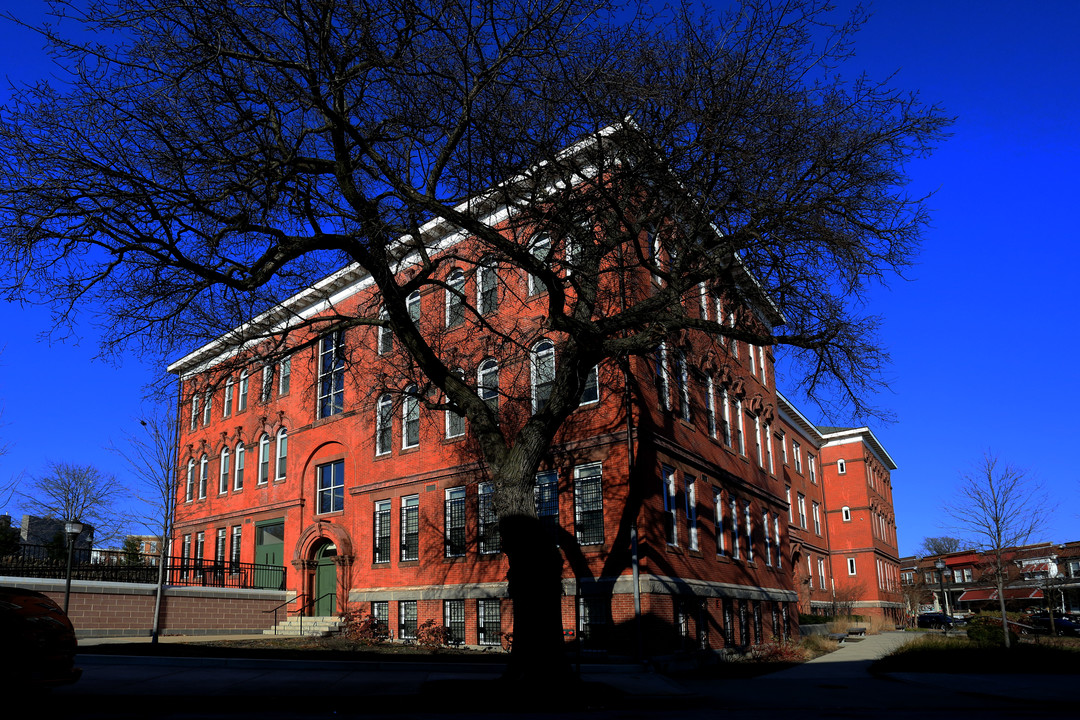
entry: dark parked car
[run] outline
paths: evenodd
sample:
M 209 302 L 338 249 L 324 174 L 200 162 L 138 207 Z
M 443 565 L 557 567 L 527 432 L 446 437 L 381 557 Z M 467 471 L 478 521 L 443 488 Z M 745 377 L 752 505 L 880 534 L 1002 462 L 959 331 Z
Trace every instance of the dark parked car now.
M 42 593 L 14 587 L 0 587 L 0 687 L 48 687 L 76 682 L 81 674 L 81 669 L 74 667 L 74 657 L 77 650 L 77 640 L 70 620 L 57 603 Z
M 1080 636 L 1080 624 L 1066 617 L 1054 616 L 1053 620 L 1054 624 L 1055 634 L 1061 636 Z M 1045 615 L 1032 616 L 1027 623 L 1032 627 L 1034 632 L 1038 634 L 1050 634 L 1050 617 Z
M 964 620 L 939 612 L 937 613 L 924 613 L 919 615 L 917 622 L 919 628 L 948 629 L 965 624 Z

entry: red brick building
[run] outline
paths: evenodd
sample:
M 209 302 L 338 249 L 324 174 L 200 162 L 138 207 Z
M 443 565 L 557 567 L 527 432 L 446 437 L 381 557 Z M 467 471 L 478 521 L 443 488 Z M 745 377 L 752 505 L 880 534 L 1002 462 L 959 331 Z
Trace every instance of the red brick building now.
M 556 536 L 563 556 L 563 623 L 588 647 L 656 652 L 752 645 L 788 635 L 800 611 L 825 610 L 847 587 L 858 590 L 858 611 L 889 612 L 896 566 L 896 543 L 888 476 L 894 466 L 868 429 L 821 431 L 776 392 L 771 348 L 679 336 L 663 342 L 652 357 L 598 365 L 583 391 L 581 406 L 565 424 L 536 480 L 537 514 Z M 285 333 L 294 317 L 373 315 L 380 305 L 369 277 L 349 266 L 256 320 L 262 327 L 277 322 L 282 334 L 239 347 L 228 335 L 195 351 L 169 367 L 181 380 L 180 477 L 175 546 L 184 557 L 281 565 L 287 569 L 285 587 L 320 616 L 355 607 L 369 611 L 398 639 L 409 639 L 426 619 L 445 625 L 457 643 L 495 645 L 513 626 L 491 490 L 465 420 L 451 411 L 426 410 L 410 383 L 397 340 L 375 326 Z M 410 316 L 460 362 L 461 372 L 513 427 L 542 396 L 558 344 L 544 332 L 540 292 L 522 271 L 481 262 L 448 271 L 445 285 L 476 299 L 476 321 L 446 288 L 432 288 L 409 298 Z M 723 288 L 701 287 L 700 297 L 686 298 L 687 312 L 713 321 L 735 311 Z M 536 338 L 524 349 L 491 339 L 511 326 Z M 782 321 L 770 307 L 752 309 L 763 324 Z M 646 274 L 629 279 L 645 287 L 654 280 Z

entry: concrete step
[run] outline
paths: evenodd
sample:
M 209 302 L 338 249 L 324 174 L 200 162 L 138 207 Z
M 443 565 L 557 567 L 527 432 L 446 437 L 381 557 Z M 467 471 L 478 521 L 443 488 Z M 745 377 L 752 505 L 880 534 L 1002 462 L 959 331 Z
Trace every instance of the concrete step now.
M 341 620 L 337 616 L 315 617 L 298 617 L 294 616 L 280 622 L 273 628 L 264 630 L 264 635 L 291 636 L 295 637 L 302 636 L 328 636 L 338 632 L 342 624 Z

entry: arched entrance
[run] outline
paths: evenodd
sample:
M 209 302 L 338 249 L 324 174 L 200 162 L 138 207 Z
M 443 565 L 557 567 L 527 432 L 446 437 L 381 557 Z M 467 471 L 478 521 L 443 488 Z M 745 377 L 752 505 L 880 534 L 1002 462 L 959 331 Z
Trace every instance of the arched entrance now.
M 314 605 L 313 609 L 316 616 L 330 616 L 336 614 L 337 576 L 337 562 L 338 550 L 335 544 L 329 541 L 323 543 L 317 547 L 314 554 L 315 570 L 313 594 L 314 594 Z

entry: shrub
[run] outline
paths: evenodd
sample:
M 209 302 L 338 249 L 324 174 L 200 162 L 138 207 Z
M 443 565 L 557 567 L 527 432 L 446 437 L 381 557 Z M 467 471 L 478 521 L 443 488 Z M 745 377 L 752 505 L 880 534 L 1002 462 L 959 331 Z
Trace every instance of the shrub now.
M 446 627 L 437 624 L 434 619 L 428 619 L 418 625 L 416 632 L 416 641 L 418 645 L 425 647 L 435 647 L 442 646 L 447 644 L 448 631 Z
M 973 642 L 980 646 L 987 647 L 1004 646 L 1004 635 L 1000 618 L 984 615 L 975 616 L 969 620 L 967 630 L 967 637 Z M 1009 634 L 1011 645 L 1015 646 L 1019 640 L 1016 632 L 1010 629 Z
M 343 623 L 341 629 L 341 634 L 348 639 L 364 645 L 374 645 L 382 642 L 388 638 L 386 628 L 380 627 L 370 613 L 360 610 L 353 610 L 345 613 L 341 616 Z

